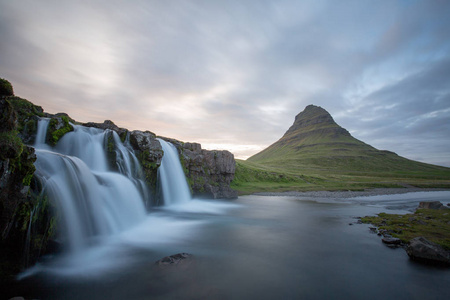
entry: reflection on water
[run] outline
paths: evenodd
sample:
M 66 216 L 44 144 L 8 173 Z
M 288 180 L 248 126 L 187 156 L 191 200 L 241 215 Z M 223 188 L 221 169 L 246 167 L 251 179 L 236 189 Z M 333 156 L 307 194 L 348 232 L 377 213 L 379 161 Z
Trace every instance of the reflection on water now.
M 369 233 L 368 225 L 348 225 L 355 221 L 354 217 L 378 213 L 394 207 L 390 212 L 406 213 L 409 208 L 423 199 L 430 199 L 445 202 L 450 200 L 450 191 L 437 194 L 427 193 L 345 199 L 322 199 L 316 200 L 285 197 L 246 196 L 230 202 L 196 200 L 176 207 L 154 210 L 139 226 L 102 241 L 81 256 L 55 258 L 28 271 L 21 282 L 24 291 L 29 290 L 31 295 L 45 299 L 328 299 L 376 299 L 383 298 L 408 299 L 412 298 L 445 299 L 449 298 L 450 270 L 432 268 L 410 262 L 403 249 L 390 249 L 382 245 L 379 237 Z M 181 252 L 191 253 L 195 256 L 189 263 L 161 270 L 153 263 L 161 257 Z

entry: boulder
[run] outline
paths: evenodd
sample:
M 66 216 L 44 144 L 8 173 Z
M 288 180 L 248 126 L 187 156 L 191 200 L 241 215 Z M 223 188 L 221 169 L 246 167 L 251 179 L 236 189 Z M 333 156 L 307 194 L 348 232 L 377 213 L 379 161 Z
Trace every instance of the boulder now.
M 434 243 L 429 241 L 423 237 L 418 237 L 411 240 L 406 248 L 406 251 L 410 258 L 413 260 L 434 264 L 446 266 L 450 266 L 450 253 L 444 249 L 440 246 Z
M 437 201 L 426 201 L 424 202 L 420 202 L 418 208 L 421 209 L 448 209 L 448 208 L 444 206 L 441 202 Z

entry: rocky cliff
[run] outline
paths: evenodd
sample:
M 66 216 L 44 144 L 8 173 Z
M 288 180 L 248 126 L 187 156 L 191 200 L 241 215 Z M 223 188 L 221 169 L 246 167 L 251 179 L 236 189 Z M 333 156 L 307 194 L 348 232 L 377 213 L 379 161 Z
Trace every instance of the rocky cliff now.
M 33 148 L 25 145 L 23 141 L 29 139 L 29 133 L 35 131 L 38 117 L 43 115 L 43 110 L 24 99 L 16 97 L 12 94 L 12 89 L 2 89 L 0 96 L 0 231 L 1 235 L 0 244 L 0 282 L 6 279 L 21 269 L 35 262 L 40 255 L 45 254 L 49 247 L 49 240 L 53 238 L 53 223 L 55 219 L 50 213 L 51 206 L 44 197 L 36 193 L 39 189 L 38 184 L 33 177 L 35 171 L 34 162 L 36 158 Z M 2 85 L 6 82 L 0 80 Z

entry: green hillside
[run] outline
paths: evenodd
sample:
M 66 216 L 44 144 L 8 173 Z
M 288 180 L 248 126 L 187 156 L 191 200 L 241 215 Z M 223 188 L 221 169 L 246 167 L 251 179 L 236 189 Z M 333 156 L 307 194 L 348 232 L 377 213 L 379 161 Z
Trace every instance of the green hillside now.
M 392 152 L 379 150 L 355 138 L 345 129 L 339 126 L 325 109 L 310 104 L 304 111 L 297 115 L 293 124 L 285 134 L 276 142 L 264 150 L 251 157 L 246 161 L 237 161 L 236 178 L 232 185 L 241 192 L 293 190 L 356 189 L 375 187 L 400 187 L 408 185 L 431 187 L 450 187 L 450 168 L 421 163 L 404 158 Z

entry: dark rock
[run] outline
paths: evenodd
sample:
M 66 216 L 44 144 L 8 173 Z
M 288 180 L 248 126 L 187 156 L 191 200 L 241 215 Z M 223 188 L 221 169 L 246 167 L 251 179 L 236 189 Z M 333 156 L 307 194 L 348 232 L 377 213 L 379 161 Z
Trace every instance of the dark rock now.
M 101 129 L 106 130 L 111 130 L 117 132 L 118 135 L 122 137 L 122 136 L 128 132 L 126 129 L 122 128 L 120 128 L 116 125 L 110 120 L 106 120 L 102 123 L 100 123 L 90 122 L 82 124 L 83 126 L 88 127 L 92 127 Z
M 382 237 L 382 242 L 389 245 L 399 245 L 403 242 L 398 238 L 390 237 L 384 237 L 383 239 Z
M 168 256 L 161 259 L 155 262 L 156 265 L 161 266 L 165 266 L 176 265 L 184 263 L 188 260 L 192 259 L 192 254 L 184 253 L 179 253 L 177 254 Z
M 152 205 L 158 205 L 157 196 L 157 171 L 161 163 L 163 155 L 163 151 L 160 143 L 156 138 L 155 134 L 149 131 L 144 132 L 137 130 L 130 132 L 129 138 L 129 142 L 134 151 L 136 156 L 141 164 L 143 173 L 144 173 L 144 178 L 149 188 L 155 203 L 152 203 Z M 146 207 L 150 206 L 149 202 Z
M 406 248 L 406 251 L 410 258 L 417 261 L 434 264 L 446 266 L 450 266 L 450 253 L 444 249 L 440 246 L 434 243 L 429 241 L 423 237 L 418 237 L 411 240 Z
M 419 205 L 418 209 L 448 209 L 448 208 L 444 206 L 441 202 L 437 201 L 428 201 L 426 202 L 420 202 Z

